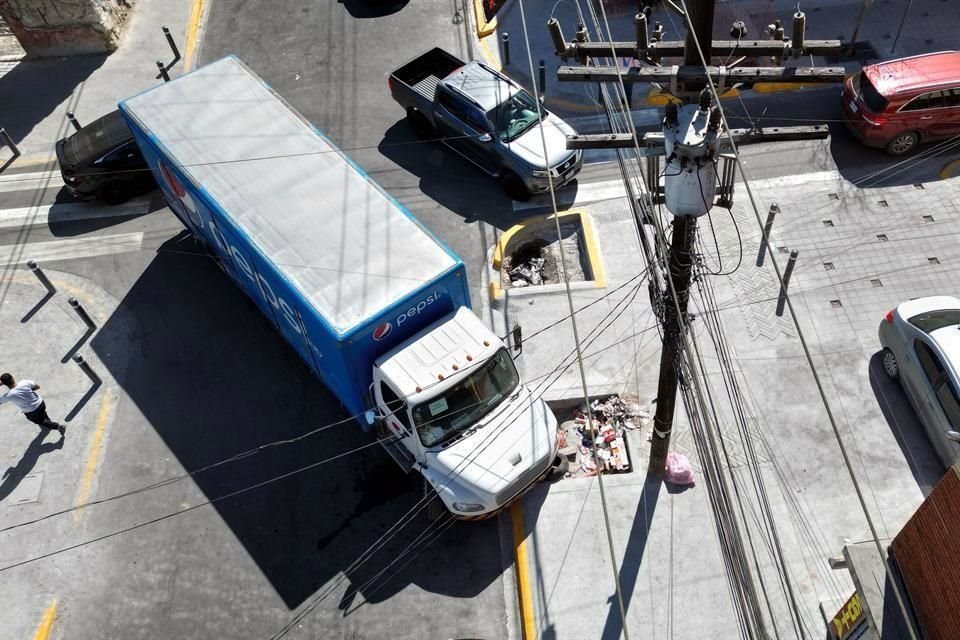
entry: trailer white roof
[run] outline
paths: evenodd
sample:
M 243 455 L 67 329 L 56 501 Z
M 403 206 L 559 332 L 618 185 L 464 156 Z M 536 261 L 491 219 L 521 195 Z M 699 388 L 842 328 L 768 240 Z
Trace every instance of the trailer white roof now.
M 239 60 L 230 56 L 127 100 L 124 106 L 161 144 L 194 182 L 206 189 L 222 208 L 337 331 L 343 333 L 447 271 L 458 261 L 406 214 Z

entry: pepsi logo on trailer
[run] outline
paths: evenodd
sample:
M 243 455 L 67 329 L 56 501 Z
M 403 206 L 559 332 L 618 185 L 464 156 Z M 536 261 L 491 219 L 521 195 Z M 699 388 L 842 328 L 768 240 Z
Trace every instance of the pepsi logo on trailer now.
M 183 185 L 165 162 L 159 158 L 159 168 L 167 187 L 164 191 L 168 194 L 172 196 L 167 198 L 170 205 L 181 218 L 186 218 L 199 228 L 203 228 L 203 222 L 197 212 L 197 208 L 191 196 L 186 190 Z
M 393 328 L 391 322 L 384 322 L 375 329 L 372 336 L 375 341 L 380 341 L 386 338 L 391 332 Z

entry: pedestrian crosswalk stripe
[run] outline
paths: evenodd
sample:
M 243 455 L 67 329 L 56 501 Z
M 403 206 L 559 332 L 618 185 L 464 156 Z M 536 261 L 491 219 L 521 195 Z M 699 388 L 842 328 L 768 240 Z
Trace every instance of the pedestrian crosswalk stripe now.
M 0 266 L 15 264 L 23 264 L 28 260 L 35 260 L 39 262 L 46 262 L 133 252 L 141 250 L 144 236 L 143 232 L 128 233 L 39 242 L 33 242 L 26 245 L 20 244 L 0 246 Z
M 578 183 L 575 187 L 565 187 L 557 191 L 557 204 L 564 206 L 575 204 L 579 204 L 626 197 L 626 190 L 621 179 L 582 184 Z M 513 211 L 519 211 L 553 207 L 549 194 L 535 196 L 526 202 L 513 201 Z
M 45 171 L 8 174 L 0 174 L 0 192 L 28 191 L 40 188 L 62 188 L 64 184 L 60 175 L 56 171 L 50 170 Z
M 41 226 L 48 225 L 51 221 L 59 223 L 81 220 L 106 219 L 117 217 L 132 216 L 145 214 L 150 211 L 150 197 L 144 197 L 129 201 L 123 205 L 109 206 L 98 203 L 58 203 L 28 207 L 0 209 L 0 229 L 21 227 L 27 224 L 31 226 Z

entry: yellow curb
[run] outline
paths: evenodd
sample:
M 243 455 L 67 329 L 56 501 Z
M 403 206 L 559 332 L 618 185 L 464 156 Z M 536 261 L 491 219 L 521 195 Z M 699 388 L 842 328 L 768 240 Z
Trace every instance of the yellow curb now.
M 531 587 L 530 583 L 526 545 L 526 535 L 520 499 L 511 506 L 511 516 L 515 554 L 515 569 L 516 573 L 522 635 L 522 640 L 536 640 L 536 627 L 534 617 Z
M 57 599 L 54 599 L 44 612 L 43 617 L 34 635 L 33 640 L 48 640 L 52 631 L 53 624 L 56 618 L 58 604 Z
M 184 73 L 189 72 L 193 66 L 199 26 L 205 0 L 194 0 L 193 6 L 187 28 L 186 37 L 186 44 L 184 56 Z
M 491 302 L 499 298 L 502 293 L 500 283 L 495 281 L 491 281 L 488 287 L 488 291 L 489 299 Z
M 591 282 L 595 288 L 603 288 L 607 286 L 605 271 L 603 267 L 597 236 L 588 212 L 584 210 L 575 209 L 557 212 L 559 217 L 576 216 L 580 219 L 586 256 L 593 278 Z M 510 227 L 502 233 L 495 246 L 492 258 L 492 266 L 494 270 L 499 271 L 501 267 L 506 248 L 513 236 L 527 227 L 546 221 L 554 219 L 555 215 L 551 213 L 525 219 Z M 503 292 L 498 282 L 492 280 L 489 287 L 490 300 L 492 301 L 502 296 Z
M 940 178 L 945 179 L 952 177 L 960 172 L 960 159 L 956 159 L 948 163 L 942 167 L 939 173 Z
M 75 503 L 75 507 L 79 507 L 87 502 L 94 477 L 97 471 L 103 438 L 112 408 L 112 398 L 109 394 L 105 394 L 102 401 L 89 451 L 78 494 Z M 74 525 L 80 521 L 83 510 L 76 510 L 74 514 Z
M 494 55 L 493 51 L 489 47 L 487 39 L 484 38 L 479 40 L 481 51 L 481 53 L 490 67 L 502 72 L 503 68 L 498 56 Z
M 495 16 L 487 23 L 483 7 L 483 0 L 473 0 L 473 4 L 476 18 L 476 29 L 478 37 L 482 39 L 494 33 L 497 27 L 497 20 Z

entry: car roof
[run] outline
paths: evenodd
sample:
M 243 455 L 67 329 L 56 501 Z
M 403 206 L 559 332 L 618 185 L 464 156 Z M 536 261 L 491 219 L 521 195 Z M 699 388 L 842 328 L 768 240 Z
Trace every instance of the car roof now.
M 446 77 L 443 81 L 445 85 L 450 86 L 464 93 L 480 104 L 484 111 L 489 111 L 520 90 L 518 86 L 514 85 L 503 76 L 486 67 L 477 61 L 471 61 Z
M 133 136 L 119 111 L 115 110 L 83 127 L 65 140 L 63 149 L 67 161 L 72 164 L 85 163 L 96 159 L 106 152 L 120 144 L 133 140 Z
M 952 296 L 930 296 L 913 299 L 903 302 L 897 306 L 897 310 L 904 319 L 908 319 L 918 314 L 933 311 L 947 309 L 960 309 L 960 299 Z
M 863 72 L 878 91 L 885 97 L 922 90 L 932 90 L 940 86 L 960 83 L 960 51 L 943 51 L 887 61 L 864 67 Z

